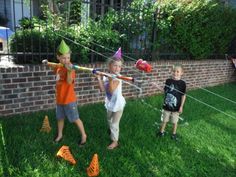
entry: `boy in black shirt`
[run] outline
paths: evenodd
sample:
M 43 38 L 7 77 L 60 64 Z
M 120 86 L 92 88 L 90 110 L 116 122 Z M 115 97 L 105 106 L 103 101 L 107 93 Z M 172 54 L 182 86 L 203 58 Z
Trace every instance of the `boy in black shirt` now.
M 186 90 L 186 84 L 182 79 L 181 81 L 181 77 L 183 74 L 183 69 L 181 65 L 175 65 L 173 68 L 172 78 L 166 80 L 164 90 L 165 96 L 164 100 L 162 116 L 163 122 L 160 129 L 159 136 L 164 136 L 164 132 L 166 125 L 170 118 L 173 125 L 172 135 L 171 137 L 172 139 L 177 140 L 176 134 L 178 119 L 179 121 L 179 116 L 183 111 L 183 107 L 185 102 L 186 96 L 185 94 Z

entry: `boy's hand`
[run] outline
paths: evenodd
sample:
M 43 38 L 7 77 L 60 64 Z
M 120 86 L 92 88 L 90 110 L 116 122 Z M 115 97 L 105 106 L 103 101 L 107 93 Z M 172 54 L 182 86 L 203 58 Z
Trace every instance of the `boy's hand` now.
M 44 60 L 42 60 L 42 64 L 47 65 L 48 64 L 48 60 L 46 59 Z
M 180 115 L 183 111 L 183 108 L 181 106 L 179 109 L 179 110 Z
M 70 63 L 68 63 L 64 65 L 67 70 L 71 71 L 73 69 L 73 65 Z

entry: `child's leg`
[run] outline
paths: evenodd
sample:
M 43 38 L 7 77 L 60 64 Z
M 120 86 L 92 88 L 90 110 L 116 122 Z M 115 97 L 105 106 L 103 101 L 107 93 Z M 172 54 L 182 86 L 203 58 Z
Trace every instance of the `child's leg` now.
M 79 119 L 75 120 L 74 122 L 77 126 L 81 134 L 81 140 L 80 144 L 82 144 L 86 143 L 87 136 L 85 132 L 84 125 L 83 127 L 83 122 Z
M 76 102 L 72 102 L 74 103 L 68 103 L 70 104 L 66 105 L 65 110 L 67 118 L 68 116 L 69 121 L 75 123 L 79 130 L 81 134 L 81 140 L 79 144 L 80 145 L 82 145 L 86 143 L 87 135 L 86 135 L 83 123 L 79 117 L 80 117 L 79 114 Z
M 165 130 L 165 129 L 167 122 L 163 122 L 161 126 L 160 131 L 162 134 Z
M 109 149 L 113 149 L 118 146 L 119 132 L 119 123 L 123 113 L 123 110 L 116 112 L 110 112 L 109 110 L 108 115 L 108 121 L 111 133 L 111 135 L 110 135 L 113 142 L 108 146 Z
M 63 135 L 64 122 L 64 118 L 66 117 L 64 110 L 64 107 L 62 105 L 58 105 L 56 106 L 56 110 L 57 126 L 57 137 L 55 137 L 54 142 L 58 142 L 62 139 Z
M 53 140 L 57 142 L 60 141 L 63 136 L 64 121 L 64 119 L 59 119 L 58 118 L 57 123 L 58 130 L 57 137 Z
M 163 110 L 162 115 L 162 119 L 163 121 L 160 129 L 160 133 L 163 133 L 165 130 L 165 126 L 166 128 L 167 123 L 169 120 L 171 113 L 170 111 Z
M 177 128 L 179 117 L 179 112 L 172 112 L 172 121 L 173 125 L 172 134 L 175 135 L 176 134 Z
M 172 134 L 176 134 L 177 129 L 177 125 L 179 124 L 175 123 L 173 125 Z

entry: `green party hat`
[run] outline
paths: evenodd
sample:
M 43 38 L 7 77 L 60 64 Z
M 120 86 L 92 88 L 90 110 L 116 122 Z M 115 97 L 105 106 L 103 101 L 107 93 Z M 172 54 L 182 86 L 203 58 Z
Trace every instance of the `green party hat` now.
M 62 40 L 58 48 L 58 51 L 62 54 L 66 54 L 70 52 L 70 48 L 69 47 L 65 42 L 66 41 Z

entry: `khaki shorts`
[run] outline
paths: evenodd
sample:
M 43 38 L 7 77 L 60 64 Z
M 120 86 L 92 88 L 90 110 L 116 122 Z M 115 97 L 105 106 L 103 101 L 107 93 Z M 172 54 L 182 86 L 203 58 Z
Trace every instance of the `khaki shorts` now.
M 164 122 L 169 122 L 170 118 L 172 120 L 170 121 L 174 124 L 176 124 L 178 122 L 179 118 L 179 112 L 174 112 L 163 110 L 162 109 L 162 113 L 161 120 Z

